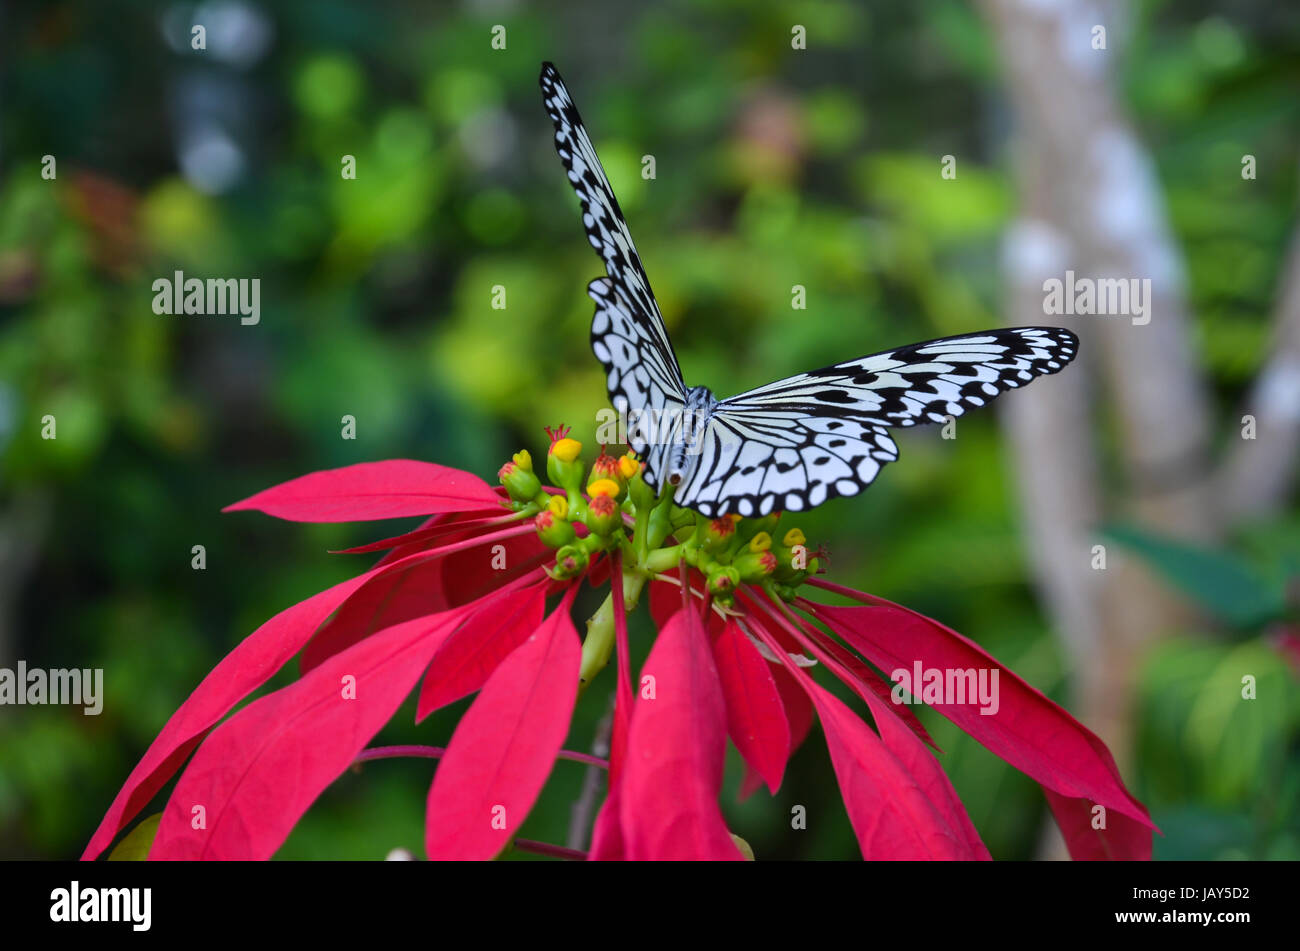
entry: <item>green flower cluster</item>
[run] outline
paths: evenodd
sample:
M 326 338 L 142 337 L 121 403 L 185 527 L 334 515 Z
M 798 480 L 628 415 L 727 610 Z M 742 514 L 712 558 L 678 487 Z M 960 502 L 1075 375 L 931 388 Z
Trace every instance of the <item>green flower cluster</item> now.
M 552 486 L 542 485 L 527 449 L 516 453 L 498 473 L 516 511 L 533 517 L 539 539 L 557 552 L 555 563 L 546 569 L 557 581 L 580 577 L 602 553 L 619 553 L 626 605 L 634 607 L 647 581 L 685 563 L 705 576 L 709 596 L 719 605 L 732 605 L 738 586 L 751 583 L 786 601 L 793 600 L 795 589 L 821 567 L 819 558 L 809 553 L 803 531 L 791 527 L 775 541 L 780 512 L 756 519 L 733 515 L 710 519 L 673 504 L 670 489 L 660 495 L 643 479 L 644 464 L 631 453 L 618 457 L 608 455 L 603 448 L 589 470 L 581 458 L 582 444 L 568 436 L 568 428 L 547 429 L 551 441 L 546 460 L 546 474 Z M 612 597 L 588 620 L 588 635 L 584 642 L 583 683 L 607 662 L 612 636 Z

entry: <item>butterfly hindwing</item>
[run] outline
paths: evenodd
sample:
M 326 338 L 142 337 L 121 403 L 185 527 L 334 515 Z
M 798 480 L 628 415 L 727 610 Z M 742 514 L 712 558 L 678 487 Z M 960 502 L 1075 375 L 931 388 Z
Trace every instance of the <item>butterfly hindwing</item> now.
M 676 496 L 676 503 L 713 518 L 733 512 L 747 517 L 765 515 L 775 511 L 802 511 L 819 505 L 830 498 L 855 494 L 872 481 L 882 465 L 897 458 L 897 448 L 883 425 L 848 418 L 814 417 L 783 411 L 725 411 L 721 407 L 712 414 L 700 443 L 700 464 Z
M 701 463 L 676 500 L 711 517 L 733 512 L 746 516 L 816 507 L 830 498 L 856 494 L 872 482 L 884 464 L 897 458 L 897 449 L 885 428 L 947 421 L 1039 376 L 1056 372 L 1071 361 L 1077 351 L 1077 337 L 1061 328 L 1013 328 L 970 334 L 916 344 L 816 370 L 754 389 L 722 401 L 713 413 L 700 452 Z

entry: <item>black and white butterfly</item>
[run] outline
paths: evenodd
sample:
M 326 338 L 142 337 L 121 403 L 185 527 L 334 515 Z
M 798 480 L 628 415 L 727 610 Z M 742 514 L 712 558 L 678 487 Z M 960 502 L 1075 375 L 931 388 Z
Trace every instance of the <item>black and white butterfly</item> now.
M 1043 375 L 1057 372 L 1077 355 L 1078 337 L 1063 328 L 1032 327 L 991 330 L 919 343 L 814 370 L 718 401 L 707 388 L 686 386 L 660 312 L 618 204 L 570 94 L 552 63 L 543 63 L 540 80 L 545 106 L 554 124 L 556 148 L 579 199 L 588 239 L 605 262 L 606 276 L 592 281 L 587 291 L 596 303 L 591 335 L 592 349 L 606 371 L 609 397 L 616 411 L 628 420 L 628 445 L 646 460 L 645 479 L 658 490 L 664 479 L 675 488 L 674 502 L 711 518 L 734 512 L 746 516 L 811 509 L 834 497 L 855 495 L 873 481 L 883 465 L 899 457 L 887 428 L 945 421 Z

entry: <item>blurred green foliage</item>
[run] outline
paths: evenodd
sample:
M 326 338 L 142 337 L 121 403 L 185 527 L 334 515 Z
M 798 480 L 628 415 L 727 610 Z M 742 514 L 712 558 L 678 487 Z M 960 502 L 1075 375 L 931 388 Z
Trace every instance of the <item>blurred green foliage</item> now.
M 541 449 L 543 424 L 567 421 L 590 446 L 605 389 L 589 347 L 587 282 L 599 273 L 557 158 L 535 80 L 541 59 L 555 60 L 576 96 L 630 222 L 688 378 L 725 393 L 892 345 L 1000 324 L 999 238 L 1015 204 L 1005 149 L 1008 106 L 987 28 L 966 3 L 666 2 L 630 8 L 587 1 L 551 7 L 288 0 L 268 5 L 53 2 L 10 4 L 4 28 L 5 103 L 0 150 L 0 664 L 104 667 L 107 697 L 101 717 L 66 708 L 0 708 L 0 857 L 75 857 L 139 755 L 215 660 L 268 616 L 369 564 L 327 551 L 390 534 L 392 526 L 307 526 L 219 512 L 221 506 L 305 471 L 388 457 L 418 457 L 490 475 L 515 448 Z M 1122 91 L 1155 158 L 1189 274 L 1198 345 L 1226 420 L 1263 356 L 1278 262 L 1295 210 L 1300 14 L 1283 4 L 1136 2 L 1132 6 Z M 940 617 L 1067 705 L 1060 652 L 1031 593 L 1010 474 L 992 412 L 964 418 L 958 441 L 925 430 L 901 434 L 902 457 L 864 497 L 833 503 L 801 520 L 809 539 L 831 547 L 834 577 Z M 1143 679 L 1137 788 L 1166 832 L 1158 853 L 1182 858 L 1297 853 L 1295 675 L 1263 644 L 1215 635 L 1169 642 L 1151 657 Z M 308 814 L 279 854 L 291 858 L 380 858 L 396 845 L 419 851 L 430 763 L 380 761 L 341 778 Z M 781 793 L 727 806 L 730 822 L 762 858 L 850 858 L 858 854 L 817 734 L 797 753 Z M 1035 786 L 935 716 L 927 718 L 956 786 L 995 857 L 1032 856 L 1045 806 Z M 151 281 L 172 272 L 262 279 L 261 322 L 153 315 Z M 235 9 L 264 29 L 262 55 L 232 59 L 209 18 L 209 51 L 187 49 L 194 12 Z M 583 768 L 561 761 L 522 835 L 562 843 Z M 464 703 L 413 727 L 410 703 L 376 741 L 445 744 Z M 1258 703 L 1230 705 L 1232 661 L 1243 650 L 1259 673 Z M 569 747 L 587 748 L 605 702 L 594 688 L 575 719 Z M 935 174 L 943 153 L 962 156 L 956 182 Z M 794 803 L 808 806 L 809 831 L 788 830 Z M 809 51 L 790 49 L 791 23 L 808 26 Z M 1241 154 L 1257 155 L 1259 180 L 1241 181 Z M 643 617 L 632 633 L 642 658 L 652 631 Z M 807 287 L 807 311 L 790 310 L 793 284 Z M 507 25 L 507 49 L 489 46 L 492 24 Z M 728 803 L 741 780 L 734 751 L 728 767 Z M 357 417 L 357 440 L 339 438 L 344 414 Z M 207 570 L 190 569 L 193 545 L 207 547 Z M 57 417 L 57 440 L 41 440 L 43 416 Z M 226 152 L 196 148 L 216 128 Z M 507 309 L 490 308 L 493 285 L 506 287 Z M 45 154 L 58 159 L 56 180 L 40 177 Z M 645 153 L 656 156 L 656 179 L 640 177 Z M 356 180 L 340 176 L 343 155 L 356 157 Z

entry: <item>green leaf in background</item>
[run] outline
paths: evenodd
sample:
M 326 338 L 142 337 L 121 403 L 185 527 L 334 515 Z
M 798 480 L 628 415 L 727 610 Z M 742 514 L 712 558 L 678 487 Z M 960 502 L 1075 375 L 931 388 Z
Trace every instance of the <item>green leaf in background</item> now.
M 161 811 L 146 818 L 135 826 L 131 831 L 112 851 L 108 857 L 108 861 L 143 861 L 147 859 L 158 829 L 162 815 Z
M 1277 788 L 1285 750 L 1292 744 L 1300 717 L 1300 689 L 1284 659 L 1258 639 L 1234 645 L 1188 638 L 1166 641 L 1150 654 L 1139 677 L 1140 721 L 1138 760 L 1142 765 L 1144 792 L 1153 806 L 1171 804 L 1190 798 L 1213 808 L 1230 809 L 1261 799 Z M 1243 677 L 1252 678 L 1253 696 L 1245 696 Z
M 1195 547 L 1182 542 L 1160 537 L 1132 527 L 1118 526 L 1107 529 L 1103 534 L 1138 554 L 1174 586 L 1219 618 L 1237 627 L 1252 627 L 1279 616 L 1284 608 L 1284 587 L 1279 579 L 1271 577 L 1253 565 L 1229 553 Z

